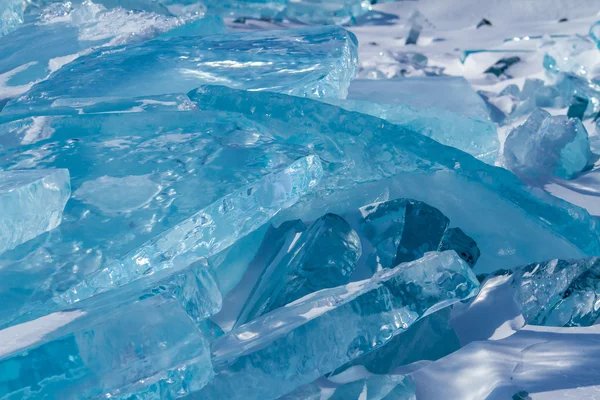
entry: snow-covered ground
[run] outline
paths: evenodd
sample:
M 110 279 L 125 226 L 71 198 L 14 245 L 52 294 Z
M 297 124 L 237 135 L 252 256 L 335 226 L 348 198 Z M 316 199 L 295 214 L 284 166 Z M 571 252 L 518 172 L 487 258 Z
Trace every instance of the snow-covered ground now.
M 499 92 L 511 83 L 522 87 L 526 78 L 546 79 L 542 63 L 544 53 L 539 48 L 541 39 L 534 38 L 550 35 L 587 34 L 591 25 L 600 18 L 600 4 L 597 0 L 583 1 L 548 0 L 543 2 L 532 0 L 468 0 L 448 2 L 436 0 L 379 4 L 373 7 L 382 14 L 379 23 L 351 28 L 359 40 L 360 74 L 367 76 L 378 70 L 387 78 L 400 76 L 403 66 L 398 63 L 398 53 L 416 52 L 427 56 L 429 70 L 442 70 L 445 74 L 465 77 L 476 90 Z M 551 328 L 526 325 L 506 283 L 499 278 L 486 284 L 479 296 L 464 310 L 454 310 L 453 324 L 464 346 L 458 351 L 436 362 L 420 364 L 412 375 L 417 382 L 417 399 L 600 399 L 600 325 L 587 328 Z M 600 216 L 600 170 L 597 162 L 595 169 L 571 181 L 556 180 L 544 186 L 550 193 L 588 209 L 591 214 Z M 416 7 L 429 19 L 416 45 L 404 45 L 410 26 L 408 19 Z M 510 78 L 499 79 L 483 72 L 501 58 L 518 54 L 522 61 L 510 69 Z M 595 127 L 586 123 L 594 153 L 600 153 L 600 144 Z M 465 50 L 496 50 L 502 53 L 484 52 L 469 55 L 463 63 L 460 57 Z M 502 142 L 512 127 L 524 121 L 497 129 Z M 482 18 L 488 19 L 493 26 L 475 27 Z M 556 114 L 567 110 L 552 110 Z M 515 37 L 524 39 L 505 41 Z

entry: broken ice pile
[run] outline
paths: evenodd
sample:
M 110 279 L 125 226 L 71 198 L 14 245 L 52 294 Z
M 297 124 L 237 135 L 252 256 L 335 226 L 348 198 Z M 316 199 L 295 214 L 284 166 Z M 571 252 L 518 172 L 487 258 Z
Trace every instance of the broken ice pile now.
M 519 176 L 532 181 L 547 178 L 553 175 L 566 179 L 570 179 L 593 164 L 588 134 L 580 119 L 563 116 L 551 116 L 548 112 L 541 109 L 535 109 L 524 124 L 511 131 L 506 140 L 504 147 L 504 162 L 507 168 Z
M 466 81 L 449 78 L 389 82 L 387 96 L 373 96 L 365 82 L 358 82 L 350 99 L 345 99 L 357 65 L 357 40 L 352 34 L 337 26 L 225 34 L 222 19 L 203 15 L 194 3 L 122 1 L 129 11 L 106 0 L 99 6 L 89 2 L 71 4 L 31 2 L 23 25 L 0 39 L 11 56 L 0 61 L 2 83 L 8 86 L 0 114 L 0 271 L 0 398 L 146 398 L 269 399 L 329 395 L 334 399 L 414 399 L 416 388 L 410 377 L 394 374 L 394 370 L 414 361 L 439 359 L 461 346 L 450 322 L 451 306 L 474 296 L 480 287 L 475 275 L 542 259 L 587 257 L 600 253 L 597 223 L 586 211 L 529 188 L 508 171 L 491 166 L 500 145 L 482 104 Z M 255 2 L 206 2 L 207 9 L 221 6 L 223 15 L 234 15 L 246 5 L 254 12 L 278 3 L 286 6 L 274 16 L 309 21 L 350 20 L 370 6 L 364 2 Z M 461 94 L 463 104 L 441 94 L 434 99 L 416 95 L 428 85 Z M 368 375 L 326 388 L 322 383 L 357 368 Z M 409 104 L 393 96 L 391 85 L 408 93 Z

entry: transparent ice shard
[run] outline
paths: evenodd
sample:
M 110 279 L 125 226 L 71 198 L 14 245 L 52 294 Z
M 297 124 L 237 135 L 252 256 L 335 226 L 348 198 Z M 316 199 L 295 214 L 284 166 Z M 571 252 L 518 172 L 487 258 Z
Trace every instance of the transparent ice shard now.
M 24 14 L 26 3 L 21 0 L 0 0 L 0 36 L 5 35 L 18 28 L 24 21 Z
M 0 171 L 0 254 L 55 228 L 60 224 L 65 206 L 70 196 L 71 192 L 69 171 L 65 169 L 43 169 L 41 170 L 26 170 Z
M 101 49 L 71 62 L 69 70 L 59 70 L 47 80 L 38 84 L 24 96 L 7 104 L 6 111 L 12 108 L 45 107 L 60 97 L 133 97 L 185 92 L 203 84 L 219 84 L 243 89 L 276 91 L 293 95 L 329 98 L 345 98 L 350 80 L 354 77 L 357 61 L 357 42 L 354 34 L 333 25 L 281 31 L 261 31 L 226 34 L 202 38 L 185 36 L 151 41 L 139 44 L 115 47 L 108 51 Z
M 595 323 L 600 315 L 597 305 L 600 294 L 599 278 L 600 274 L 600 260 L 597 256 L 589 259 L 573 260 L 554 260 L 527 265 L 508 272 L 512 274 L 512 283 L 516 289 L 515 299 L 521 304 L 523 315 L 527 323 L 535 325 L 560 326 L 589 326 Z
M 580 119 L 570 119 L 566 116 L 552 116 L 547 112 L 541 109 L 536 109 L 530 116 L 524 124 L 516 128 L 508 135 L 504 147 L 504 158 L 506 167 L 527 180 L 534 180 L 544 179 L 552 175 L 567 179 L 571 179 L 592 164 L 592 155 L 587 132 Z
M 0 142 L 3 146 L 0 167 L 8 170 L 28 168 L 42 169 L 61 168 L 72 170 L 71 183 L 75 196 L 68 202 L 60 227 L 0 256 L 0 295 L 11 299 L 0 311 L 0 322 L 7 322 L 23 307 L 63 296 L 65 304 L 150 272 L 164 269 L 172 271 L 190 264 L 199 258 L 223 250 L 238 239 L 258 228 L 283 207 L 287 207 L 318 184 L 322 164 L 302 146 L 276 142 L 269 129 L 236 114 L 191 111 L 183 112 L 118 113 L 69 116 L 34 117 L 0 125 Z M 76 294 L 68 290 L 86 289 Z
M 489 272 L 511 265 L 520 265 L 554 257 L 577 258 L 596 255 L 600 252 L 596 222 L 585 210 L 528 187 L 509 171 L 487 165 L 463 152 L 440 144 L 422 135 L 367 115 L 354 113 L 317 101 L 274 93 L 242 91 L 218 86 L 205 86 L 189 93 L 189 97 L 202 109 L 231 111 L 241 113 L 276 132 L 275 137 L 285 142 L 311 146 L 325 164 L 323 179 L 316 191 L 277 217 L 275 223 L 302 218 L 316 219 L 327 212 L 342 214 L 367 204 L 397 198 L 410 198 L 424 202 L 438 209 L 476 241 L 482 254 L 476 268 L 477 272 Z
M 266 268 L 250 296 L 236 324 L 241 325 L 309 294 L 320 290 L 344 285 L 348 283 L 362 252 L 361 243 L 359 236 L 344 219 L 334 214 L 327 214 L 316 221 L 306 230 L 296 237 L 282 255 Z
M 477 292 L 479 284 L 468 266 L 453 252 L 429 253 L 422 259 L 380 272 L 370 279 L 316 292 L 239 327 L 217 339 L 212 346 L 216 377 L 198 394 L 198 398 L 219 398 L 244 399 L 249 397 L 276 398 L 312 381 L 361 355 L 371 352 L 403 332 L 420 318 L 454 303 L 471 297 Z

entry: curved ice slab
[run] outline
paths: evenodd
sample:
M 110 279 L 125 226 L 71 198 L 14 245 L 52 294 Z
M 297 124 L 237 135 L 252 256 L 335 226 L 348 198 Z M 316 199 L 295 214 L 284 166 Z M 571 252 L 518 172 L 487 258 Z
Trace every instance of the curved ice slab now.
M 477 292 L 479 284 L 468 266 L 454 252 L 429 253 L 419 260 L 377 273 L 373 278 L 313 293 L 237 328 L 216 340 L 212 345 L 213 359 L 217 374 L 211 383 L 198 393 L 196 398 L 219 398 L 238 399 L 255 398 L 274 399 L 316 379 L 353 359 L 380 347 L 424 316 L 472 296 Z
M 42 170 L 26 170 L 0 171 L 0 254 L 34 238 L 39 235 L 55 228 L 61 223 L 64 208 L 70 196 L 71 192 L 69 171 L 65 169 L 44 169 Z
M 345 98 L 350 80 L 354 77 L 357 63 L 357 41 L 353 34 L 339 27 L 326 26 L 282 31 L 262 31 L 227 34 L 204 38 L 192 37 L 176 37 L 139 44 L 116 47 L 109 51 L 102 49 L 73 61 L 68 70 L 60 70 L 47 80 L 37 85 L 21 98 L 7 105 L 7 111 L 12 107 L 49 106 L 55 99 L 63 97 L 131 97 L 186 92 L 202 84 L 219 84 L 243 89 L 275 91 L 293 95 L 329 98 Z
M 555 260 L 527 265 L 511 271 L 512 275 L 512 284 L 516 289 L 515 299 L 521 304 L 523 315 L 527 323 L 535 325 L 560 326 L 591 326 L 600 316 L 600 311 L 597 306 L 600 295 L 600 261 L 598 257 L 579 260 Z
M 24 20 L 24 14 L 26 3 L 22 0 L 0 0 L 0 36 L 5 35 L 14 30 L 22 24 Z
M 596 223 L 585 210 L 555 198 L 541 191 L 530 189 L 509 171 L 490 166 L 456 149 L 444 146 L 424 136 L 368 115 L 351 112 L 317 101 L 273 93 L 247 92 L 218 86 L 205 86 L 189 93 L 189 97 L 202 109 L 225 110 L 239 112 L 272 129 L 280 140 L 311 146 L 326 164 L 324 177 L 317 191 L 277 218 L 280 222 L 302 218 L 316 219 L 328 211 L 342 215 L 348 209 L 357 209 L 365 204 L 401 197 L 420 200 L 438 209 L 474 239 L 481 251 L 481 257 L 475 270 L 479 272 L 492 271 L 511 265 L 522 265 L 542 259 L 557 258 L 575 258 L 600 254 L 600 245 Z
M 541 109 L 536 109 L 529 117 L 525 123 L 511 131 L 506 140 L 504 147 L 504 161 L 507 168 L 527 180 L 543 181 L 553 175 L 566 179 L 571 179 L 593 163 L 588 134 L 581 120 L 564 116 L 552 116 L 547 112 Z
M 102 288 L 156 268 L 176 269 L 186 264 L 186 251 L 190 252 L 189 261 L 223 249 L 258 226 L 283 207 L 287 207 L 318 184 L 322 164 L 302 146 L 275 142 L 271 131 L 239 115 L 208 112 L 153 112 L 55 117 L 35 117 L 0 125 L 0 140 L 5 150 L 0 157 L 0 167 L 8 170 L 27 168 L 67 168 L 73 171 L 71 180 L 74 196 L 68 203 L 61 225 L 43 237 L 0 255 L 0 297 L 8 299 L 0 311 L 0 321 L 6 322 L 13 314 L 30 302 L 46 301 L 93 276 L 108 279 L 98 283 Z M 165 249 L 170 257 L 154 258 Z M 113 278 L 98 272 L 117 274 Z M 230 209 L 241 202 L 243 207 Z
M 167 16 L 145 11 L 129 11 L 119 7 L 108 10 L 100 5 L 86 1 L 80 4 L 62 3 L 52 3 L 35 18 L 30 16 L 23 26 L 7 35 L 0 37 L 0 98 L 15 97 L 26 91 L 34 84 L 44 79 L 78 57 L 91 52 L 93 48 L 125 44 L 149 39 L 174 29 L 170 35 L 181 35 L 192 34 L 196 35 L 221 34 L 225 32 L 224 22 L 218 17 L 191 15 L 181 17 Z

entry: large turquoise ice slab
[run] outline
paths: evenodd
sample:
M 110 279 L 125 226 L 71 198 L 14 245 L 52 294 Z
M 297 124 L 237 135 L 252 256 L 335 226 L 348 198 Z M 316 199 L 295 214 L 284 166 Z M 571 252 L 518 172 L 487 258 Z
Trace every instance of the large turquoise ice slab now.
M 8 170 L 28 168 L 68 168 L 71 172 L 71 183 L 74 193 L 65 210 L 62 223 L 42 240 L 35 239 L 16 249 L 0 255 L 0 294 L 10 296 L 14 303 L 0 310 L 0 320 L 4 321 L 17 309 L 32 301 L 42 301 L 63 294 L 69 302 L 137 277 L 144 273 L 164 269 L 173 271 L 201 257 L 220 251 L 258 227 L 283 208 L 287 207 L 317 184 L 322 171 L 320 162 L 301 146 L 275 142 L 269 130 L 238 115 L 208 112 L 153 112 L 72 116 L 35 117 L 0 125 L 0 141 L 4 148 L 0 160 L 0 167 Z M 83 289 L 85 293 L 74 294 L 69 288 Z
M 166 269 L 177 271 L 201 259 L 218 253 L 266 223 L 281 210 L 293 204 L 319 182 L 322 171 L 319 159 L 315 156 L 307 156 L 296 161 L 282 171 L 268 175 L 256 183 L 238 189 L 212 203 L 185 220 L 129 253 L 122 260 L 114 262 L 83 280 L 59 296 L 67 305 L 120 286 L 148 274 L 152 274 Z M 128 185 L 115 186 L 116 191 Z
M 0 0 L 0 36 L 3 36 L 16 29 L 22 24 L 24 20 L 25 2 L 21 0 Z
M 255 398 L 274 399 L 310 382 L 352 360 L 380 347 L 424 316 L 472 296 L 477 292 L 479 284 L 468 266 L 453 252 L 429 253 L 422 259 L 379 272 L 370 279 L 316 292 L 239 327 L 216 340 L 212 347 L 216 376 L 196 397 L 238 399 Z
M 504 160 L 506 167 L 525 179 L 530 180 L 546 179 L 552 174 L 569 180 L 592 164 L 592 155 L 587 131 L 580 120 L 564 116 L 552 116 L 547 112 L 541 109 L 536 109 L 529 117 L 524 124 L 516 128 L 508 135 L 504 147 Z
M 25 24 L 15 31 L 0 38 L 0 81 L 2 85 L 1 97 L 15 97 L 27 90 L 31 85 L 42 80 L 79 56 L 89 53 L 95 48 L 146 40 L 176 28 L 180 28 L 172 34 L 222 34 L 225 30 L 223 21 L 213 17 L 201 18 L 203 15 L 189 15 L 181 17 L 167 16 L 145 11 L 129 11 L 118 7 L 108 10 L 103 6 L 87 1 L 79 4 L 63 3 L 54 3 L 35 17 L 29 16 Z
M 415 108 L 426 109 L 432 108 L 442 109 L 468 117 L 484 120 L 488 120 L 488 113 L 485 103 L 475 91 L 467 80 L 462 77 L 444 76 L 435 76 L 431 77 L 418 77 L 384 80 L 369 80 L 359 79 L 352 81 L 348 89 L 348 100 L 366 101 L 391 105 L 407 105 Z
M 327 26 L 281 31 L 262 31 L 226 34 L 203 38 L 195 37 L 175 37 L 132 45 L 116 47 L 109 51 L 102 49 L 82 57 L 71 63 L 69 69 L 59 70 L 47 80 L 33 87 L 27 94 L 7 105 L 7 111 L 13 107 L 47 106 L 60 97 L 131 97 L 186 92 L 202 84 L 219 84 L 239 88 L 255 90 L 270 90 L 294 95 L 330 98 L 345 97 L 350 80 L 354 77 L 357 61 L 357 41 L 353 34 L 339 27 Z
M 241 325 L 273 310 L 319 290 L 344 285 L 348 283 L 362 252 L 360 237 L 345 220 L 336 214 L 327 214 L 316 221 L 305 231 L 295 238 L 282 256 L 277 258 L 266 268 L 246 303 L 236 324 Z
M 0 254 L 34 238 L 39 235 L 56 228 L 61 222 L 63 210 L 71 194 L 69 170 L 64 169 L 45 169 L 41 170 L 28 170 L 0 171 Z
M 554 260 L 532 264 L 517 268 L 512 271 L 512 284 L 516 289 L 515 299 L 521 304 L 523 315 L 527 323 L 535 325 L 560 326 L 590 326 L 600 317 L 600 311 L 597 306 L 600 296 L 600 259 L 595 257 L 590 259 L 572 260 Z
M 542 259 L 556 258 L 578 258 L 600 254 L 600 246 L 596 221 L 584 210 L 537 190 L 530 189 L 509 171 L 488 165 L 459 150 L 444 146 L 422 135 L 367 115 L 351 112 L 317 101 L 274 93 L 242 91 L 218 86 L 206 86 L 189 93 L 189 97 L 202 109 L 225 110 L 239 112 L 272 129 L 280 140 L 311 146 L 325 163 L 325 173 L 318 190 L 275 219 L 280 222 L 302 218 L 316 219 L 327 212 L 340 214 L 373 202 L 403 197 L 422 201 L 438 209 L 474 239 L 481 251 L 481 257 L 476 267 L 477 272 L 493 271 L 511 265 L 522 265 Z
M 331 388 L 329 387 L 324 390 L 315 383 L 303 386 L 293 392 L 279 398 L 278 400 L 319 400 L 323 397 L 332 400 L 416 400 L 416 387 L 414 382 L 410 376 L 396 375 L 374 375 L 336 386 Z
M 490 164 L 494 164 L 500 147 L 495 124 L 487 120 L 468 117 L 464 117 L 458 114 L 437 108 L 421 109 L 402 104 L 379 104 L 375 102 L 354 100 L 334 100 L 329 102 L 350 111 L 354 111 L 378 117 L 429 137 L 445 145 L 455 147 L 468 153 Z
M 56 313 L 0 331 L 0 335 L 5 337 L 0 363 L 0 395 L 10 398 L 34 399 L 45 398 L 75 399 L 104 397 L 117 398 L 129 398 L 130 394 L 138 393 L 140 399 L 153 394 L 154 398 L 175 398 L 200 389 L 206 384 L 213 374 L 208 343 L 204 336 L 176 299 L 158 294 L 121 307 L 115 307 L 115 303 L 109 303 L 98 309 L 80 309 Z

